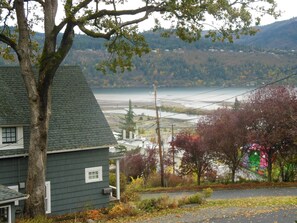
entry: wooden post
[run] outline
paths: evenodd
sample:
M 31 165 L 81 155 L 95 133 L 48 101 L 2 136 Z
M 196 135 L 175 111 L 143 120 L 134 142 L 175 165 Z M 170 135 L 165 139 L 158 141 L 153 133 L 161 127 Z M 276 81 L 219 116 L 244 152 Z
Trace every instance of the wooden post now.
M 171 145 L 172 147 L 173 161 L 173 175 L 175 175 L 175 149 L 173 144 L 174 136 L 174 132 L 173 123 L 172 125 L 172 136 L 171 143 L 172 141 Z
M 154 90 L 155 102 L 156 116 L 157 132 L 159 149 L 160 165 L 161 184 L 162 187 L 164 187 L 164 173 L 163 156 L 161 144 L 160 126 L 159 116 L 157 102 L 157 85 L 158 84 L 154 83 Z

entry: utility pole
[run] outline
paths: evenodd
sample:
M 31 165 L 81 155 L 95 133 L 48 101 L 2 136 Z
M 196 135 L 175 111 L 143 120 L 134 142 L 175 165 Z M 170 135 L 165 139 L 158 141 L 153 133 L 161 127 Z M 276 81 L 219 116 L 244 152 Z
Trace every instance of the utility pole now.
M 157 84 L 155 81 L 154 86 L 154 92 L 155 100 L 156 118 L 157 130 L 157 134 L 159 149 L 160 167 L 161 182 L 161 186 L 164 187 L 164 173 L 163 156 L 161 144 L 161 140 L 160 127 L 159 115 L 157 103 Z
M 172 148 L 173 160 L 173 175 L 175 175 L 175 149 L 173 141 L 174 141 L 174 126 L 172 123 L 172 135 L 171 144 Z

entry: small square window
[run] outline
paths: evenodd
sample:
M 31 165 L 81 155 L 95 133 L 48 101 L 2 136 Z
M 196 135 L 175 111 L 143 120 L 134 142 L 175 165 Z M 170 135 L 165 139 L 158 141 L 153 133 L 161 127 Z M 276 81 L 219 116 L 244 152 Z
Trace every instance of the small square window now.
M 86 168 L 85 171 L 85 181 L 86 183 L 99 182 L 103 180 L 102 173 L 102 166 L 98 166 L 100 167 L 96 167 Z
M 16 127 L 3 127 L 2 130 L 2 143 L 5 144 L 16 143 L 17 141 Z

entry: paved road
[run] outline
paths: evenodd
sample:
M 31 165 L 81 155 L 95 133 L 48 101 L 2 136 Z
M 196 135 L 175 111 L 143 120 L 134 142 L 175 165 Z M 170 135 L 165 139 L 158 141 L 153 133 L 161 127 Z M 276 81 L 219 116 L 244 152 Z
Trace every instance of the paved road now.
M 210 199 L 228 199 L 245 198 L 250 197 L 271 196 L 297 196 L 297 187 L 282 187 L 280 188 L 263 188 L 251 189 L 221 190 L 214 190 L 214 191 Z M 186 191 L 182 192 L 178 192 L 156 193 L 145 193 L 141 194 L 141 199 L 154 198 L 160 197 L 161 196 L 168 195 L 175 198 L 186 196 L 196 193 L 198 191 Z
M 277 209 L 275 208 L 271 210 L 271 208 L 263 208 L 259 211 L 252 208 L 239 208 L 233 207 L 231 208 L 214 208 L 200 209 L 194 212 L 190 212 L 181 214 L 171 214 L 164 216 L 156 217 L 137 222 L 146 223 L 294 223 L 297 219 L 297 207 L 285 207 L 285 209 L 279 208 Z
M 230 217 L 220 218 L 216 219 L 214 218 L 209 221 L 212 223 L 263 223 L 295 223 L 297 220 L 297 208 L 294 208 L 290 209 L 286 208 L 285 210 L 283 209 L 271 211 L 267 211 L 267 213 L 256 214 L 252 213 L 240 215 L 235 217 Z
M 296 204 L 291 206 L 281 207 L 263 207 L 261 210 L 253 208 L 241 208 L 237 207 L 200 209 L 194 212 L 190 212 L 178 215 L 172 214 L 165 216 L 157 217 L 152 219 L 141 221 L 143 223 L 295 223 L 297 220 L 297 208 Z M 290 188 L 269 188 L 237 190 L 220 190 L 214 191 L 213 196 L 209 199 L 228 199 L 248 197 L 273 196 L 297 196 L 297 187 Z M 192 194 L 196 192 L 183 192 L 181 193 L 163 193 L 143 194 L 141 199 L 163 196 L 161 195 L 167 194 L 172 197 L 178 197 Z

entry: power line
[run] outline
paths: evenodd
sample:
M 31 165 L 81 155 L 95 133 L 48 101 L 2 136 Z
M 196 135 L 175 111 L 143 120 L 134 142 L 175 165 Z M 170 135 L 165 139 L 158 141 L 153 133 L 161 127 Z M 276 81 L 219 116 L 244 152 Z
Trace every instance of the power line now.
M 254 89 L 250 90 L 247 91 L 241 94 L 236 95 L 226 99 L 219 102 L 212 103 L 198 108 L 196 109 L 200 109 L 205 107 L 210 106 L 214 104 L 221 103 L 228 100 L 235 98 L 239 96 L 241 96 L 252 92 L 266 87 L 280 82 L 284 80 L 288 79 L 296 75 L 297 75 L 297 73 L 293 73 L 293 74 L 287 76 L 272 82 L 266 84 L 258 87 Z M 198 118 L 193 118 L 195 119 L 189 119 L 191 120 L 195 120 Z
M 297 75 L 297 73 L 296 73 L 292 73 L 292 74 L 274 81 L 268 83 L 253 89 L 249 90 L 246 91 L 240 94 L 238 94 L 234 96 L 227 98 L 223 100 L 207 104 L 208 105 L 201 106 L 197 108 L 192 109 L 195 110 L 200 110 L 207 107 L 217 104 L 220 104 L 229 100 L 237 98 L 237 97 L 245 95 L 252 92 L 260 89 L 263 88 L 267 87 L 267 86 L 275 84 L 290 78 L 296 75 Z M 163 118 L 161 119 L 165 118 L 172 117 L 180 114 L 178 112 L 177 114 L 173 114 L 161 117 Z M 199 118 L 195 118 L 191 119 L 189 119 L 186 121 L 195 120 Z M 292 72 L 294 70 L 296 72 L 296 71 L 297 67 L 291 69 Z
M 205 94 L 217 91 L 228 87 L 224 86 L 222 87 L 221 87 L 207 91 L 198 93 L 191 95 L 178 98 L 174 98 L 174 100 L 179 100 L 187 98 L 194 97 L 196 96 Z M 169 101 L 173 99 L 162 98 L 158 98 L 165 101 Z
M 205 105 L 195 108 L 192 109 L 194 110 L 200 110 L 207 107 L 217 104 L 220 104 L 227 101 L 247 94 L 262 88 L 268 87 L 267 86 L 275 84 L 290 78 L 296 75 L 297 73 L 293 73 L 287 76 L 268 83 L 250 90 L 248 90 L 240 94 L 227 98 L 226 98 L 223 100 L 218 101 Z M 180 97 L 175 99 L 176 100 L 182 99 L 195 96 L 204 94 L 217 91 L 228 87 L 220 87 L 218 88 L 207 91 L 198 93 L 191 96 Z M 161 117 L 159 118 L 162 119 L 173 117 L 181 114 L 179 113 L 176 113 L 168 115 Z M 292 72 L 292 71 L 296 72 L 297 68 L 297 67 L 293 67 L 295 68 L 289 68 L 282 71 L 285 72 Z M 196 120 L 199 118 L 190 118 L 186 120 L 189 121 Z M 154 126 L 155 124 L 152 125 L 152 126 L 144 128 L 147 129 L 148 129 Z M 146 108 L 143 106 L 139 107 L 136 108 Z M 146 122 L 155 120 L 155 119 L 151 120 L 149 120 Z M 215 97 L 219 96 L 217 95 L 213 96 Z
M 197 93 L 195 94 L 182 97 L 170 99 L 159 97 L 158 99 L 162 101 L 164 101 L 179 100 L 183 99 L 205 94 L 218 91 L 222 89 L 228 88 L 228 86 L 222 86 L 220 87 L 206 91 Z M 240 83 L 244 86 L 245 86 L 251 82 L 252 81 L 262 81 L 260 80 L 264 81 L 260 78 L 262 77 L 256 77 L 256 78 L 252 80 L 248 80 L 244 82 Z M 217 95 L 212 96 L 214 97 L 207 97 L 208 99 L 210 98 L 217 97 Z M 145 108 L 145 106 L 139 106 L 141 107 L 137 107 L 140 108 Z M 287 70 L 288 71 L 283 71 L 285 72 L 289 71 Z M 164 84 L 163 88 L 165 86 Z M 204 99 L 203 97 L 202 101 Z M 161 87 L 163 86 L 158 86 Z M 295 67 L 294 69 L 296 69 Z

